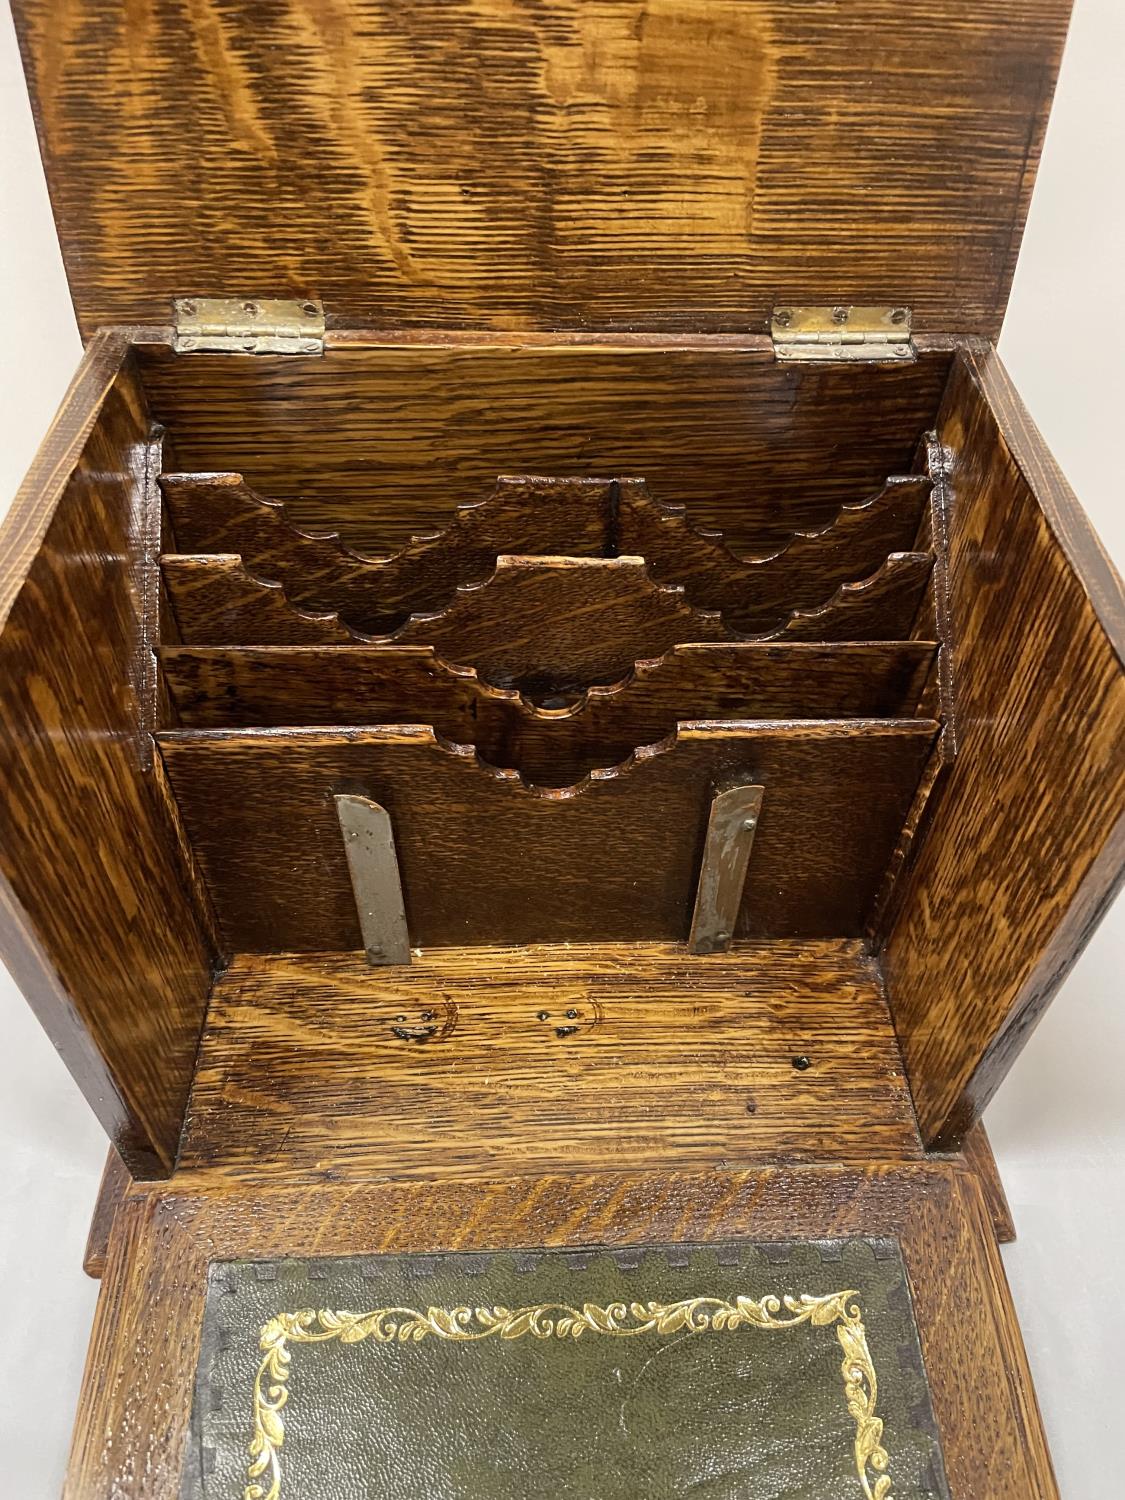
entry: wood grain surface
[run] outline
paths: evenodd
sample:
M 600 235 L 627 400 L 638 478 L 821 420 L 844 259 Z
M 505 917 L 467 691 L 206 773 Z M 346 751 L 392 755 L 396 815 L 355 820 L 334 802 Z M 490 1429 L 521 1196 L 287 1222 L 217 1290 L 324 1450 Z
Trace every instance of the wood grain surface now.
M 491 574 L 480 584 L 463 586 L 436 612 L 415 614 L 391 634 L 377 638 L 360 633 L 352 621 L 333 614 L 323 623 L 334 641 L 343 626 L 348 638 L 363 642 L 429 646 L 451 663 L 474 667 L 489 684 L 540 696 L 572 694 L 592 684 L 617 682 L 639 660 L 660 656 L 679 643 L 730 640 L 734 635 L 718 615 L 691 607 L 680 588 L 654 582 L 641 558 L 499 557 Z M 164 558 L 164 573 L 183 640 L 196 645 L 286 644 L 290 642 L 246 638 L 244 597 L 253 601 L 255 622 L 263 608 L 255 596 L 268 600 L 283 633 L 289 633 L 292 608 L 288 596 L 223 559 Z
M 392 557 L 381 559 L 359 555 L 341 542 L 337 533 L 311 534 L 293 526 L 283 505 L 260 496 L 237 474 L 195 475 L 164 475 L 162 485 L 172 522 L 176 552 L 238 554 L 254 576 L 282 584 L 289 599 L 301 609 L 339 612 L 354 628 L 369 634 L 385 634 L 401 626 L 413 612 L 433 611 L 448 604 L 460 586 L 482 583 L 492 574 L 499 554 L 591 556 L 610 556 L 629 547 L 611 549 L 618 484 L 614 479 L 555 479 L 530 476 L 500 476 L 491 496 L 474 505 L 460 506 L 440 532 L 415 539 Z
M 402 8 L 385 0 L 228 6 L 213 0 L 156 0 L 138 12 L 111 0 L 18 0 L 15 11 L 60 237 L 81 326 L 162 320 L 173 295 L 323 297 L 333 324 L 720 330 L 762 328 L 775 302 L 908 303 L 925 330 L 999 333 L 1069 14 L 1068 0 L 982 0 L 969 11 L 946 0 L 854 0 L 843 6 L 788 0 L 547 1 L 527 10 L 492 0 Z
M 925 598 L 934 560 L 931 552 L 892 553 L 869 577 L 841 585 L 822 604 L 793 610 L 785 623 L 768 633 L 767 638 L 785 642 L 812 641 L 892 640 L 909 638 Z
M 658 659 L 639 664 L 617 684 L 590 689 L 569 707 L 543 710 L 514 692 L 489 687 L 470 669 L 450 667 L 426 647 L 261 647 L 218 648 L 173 646 L 161 650 L 160 665 L 183 728 L 360 725 L 422 723 L 452 742 L 473 744 L 484 762 L 517 770 L 531 784 L 564 786 L 575 783 L 596 766 L 617 766 L 638 747 L 666 738 L 683 719 L 912 717 L 930 670 L 936 646 L 926 642 L 874 643 L 821 644 L 682 644 Z
M 962 1157 L 965 1167 L 976 1175 L 998 1242 L 1002 1244 L 1015 1242 L 1017 1236 L 1015 1223 L 992 1148 L 983 1123 L 979 1122 L 967 1132 L 963 1142 Z
M 560 703 L 595 684 L 615 683 L 641 662 L 652 660 L 680 644 L 743 640 L 801 642 L 902 641 L 912 634 L 934 563 L 931 553 L 893 553 L 868 577 L 840 585 L 815 607 L 769 612 L 775 627 L 748 638 L 728 624 L 725 616 L 690 604 L 682 587 L 655 582 L 642 558 L 586 559 L 500 556 L 492 573 L 481 584 L 461 586 L 443 609 L 411 615 L 399 628 L 384 636 L 366 635 L 338 613 L 318 613 L 293 603 L 282 584 L 254 576 L 236 554 L 164 555 L 160 571 L 180 639 L 194 646 L 350 645 L 428 647 L 452 664 L 473 669 L 488 684 Z
M 368 634 L 385 634 L 401 626 L 413 612 L 435 611 L 448 604 L 459 587 L 485 583 L 502 554 L 584 557 L 642 556 L 656 582 L 684 586 L 687 600 L 699 608 L 723 612 L 727 624 L 745 635 L 771 631 L 797 606 L 820 605 L 839 585 L 869 576 L 892 553 L 914 546 L 930 485 L 925 476 L 893 477 L 874 496 L 841 510 L 825 529 L 794 534 L 782 547 L 743 558 L 728 549 L 720 533 L 695 528 L 685 507 L 663 505 L 639 478 L 573 480 L 528 476 L 500 477 L 493 495 L 474 506 L 459 506 L 448 526 L 383 560 L 358 554 L 342 543 L 337 533 L 307 533 L 290 523 L 283 504 L 260 497 L 238 474 L 175 474 L 161 479 L 172 522 L 176 553 L 238 554 L 254 577 L 282 584 L 289 600 L 304 610 L 338 612 L 352 628 Z
M 161 579 L 176 639 L 195 645 L 346 645 L 373 638 L 356 634 L 333 612 L 315 612 L 290 602 L 281 583 L 257 578 L 248 571 L 240 556 L 215 554 L 189 555 L 167 554 L 161 558 Z
M 120 338 L 95 339 L 0 535 L 0 936 L 5 962 L 108 1133 L 130 1165 L 147 1174 L 172 1166 L 211 977 L 212 952 L 193 901 L 173 805 L 161 796 L 144 721 L 147 682 L 154 678 L 146 581 L 155 579 L 155 552 L 146 553 L 146 507 L 159 498 L 149 489 L 148 424 L 138 383 Z
M 742 780 L 766 787 L 737 933 L 746 936 L 857 936 L 898 835 L 937 726 L 923 721 L 846 720 L 684 724 L 673 739 L 637 751 L 631 761 L 567 790 L 530 789 L 513 773 L 485 768 L 471 748 L 439 742 L 428 728 L 172 731 L 159 736 L 165 762 L 230 951 L 358 950 L 361 942 L 333 797 L 343 791 L 371 797 L 391 813 L 412 943 L 417 946 L 686 938 L 710 801 L 718 787 Z
M 1036 1401 L 995 1239 L 974 1177 L 947 1161 L 866 1168 L 794 1168 L 649 1174 L 623 1171 L 541 1177 L 508 1176 L 502 1181 L 265 1187 L 240 1184 L 237 1191 L 216 1191 L 207 1173 L 178 1174 L 170 1191 L 134 1189 L 116 1223 L 90 1347 L 65 1492 L 66 1500 L 178 1500 L 208 1264 L 223 1259 L 567 1246 L 696 1243 L 742 1236 L 756 1240 L 889 1235 L 899 1239 L 907 1269 L 952 1500 L 1059 1500 Z
M 1014 399 L 993 355 L 960 359 L 942 415 L 939 434 L 950 455 L 950 605 L 959 755 L 906 882 L 901 910 L 884 952 L 890 998 L 926 1142 L 954 1147 L 977 1119 L 1118 888 L 1125 872 L 1125 681 L 1120 584 L 1075 514 L 1078 505 L 1050 462 L 1026 413 Z
M 371 970 L 360 953 L 238 957 L 215 987 L 178 1166 L 244 1182 L 470 1177 L 570 1170 L 653 1169 L 807 1159 L 863 1162 L 916 1156 L 921 1151 L 877 968 L 857 943 L 738 944 L 731 952 L 700 959 L 674 944 L 505 948 L 486 957 L 475 947 L 431 951 L 407 967 Z
M 683 586 L 688 600 L 697 607 L 722 612 L 725 624 L 747 636 L 776 630 L 795 608 L 822 605 L 838 587 L 870 577 L 891 554 L 914 548 L 930 487 L 926 476 L 892 477 L 879 492 L 856 505 L 844 507 L 824 529 L 796 534 L 780 548 L 744 558 L 730 551 L 720 533 L 703 533 L 691 524 L 688 509 L 664 507 L 648 490 L 643 480 L 621 479 L 618 485 L 616 543 L 619 553 L 644 557 L 654 580 Z
M 897 917 L 906 883 L 900 878 L 920 846 L 941 798 L 957 752 L 957 714 L 953 680 L 951 615 L 949 600 L 949 512 L 948 456 L 935 431 L 928 434 L 920 448 L 917 464 L 931 477 L 932 488 L 916 544 L 933 553 L 933 569 L 910 635 L 918 639 L 935 639 L 939 647 L 917 711 L 940 720 L 941 729 L 919 785 L 872 916 L 870 936 L 875 951 L 881 949 Z
M 116 1214 L 132 1181 L 129 1171 L 114 1147 L 110 1145 L 100 1183 L 83 1257 L 83 1271 L 93 1279 L 100 1279 L 105 1269 L 110 1235 Z
M 238 471 L 260 493 L 284 504 L 292 522 L 308 529 L 337 531 L 353 549 L 379 557 L 408 544 L 412 535 L 448 525 L 459 504 L 477 504 L 492 494 L 498 474 L 534 474 L 558 477 L 643 476 L 662 503 L 686 505 L 694 525 L 719 528 L 735 552 L 780 548 L 794 532 L 828 526 L 842 505 L 864 501 L 892 474 L 910 473 L 919 438 L 934 422 L 950 362 L 948 351 L 926 352 L 915 365 L 812 367 L 777 364 L 769 339 L 747 338 L 748 347 L 607 346 L 562 341 L 548 345 L 436 343 L 331 346 L 322 358 L 284 356 L 174 355 L 164 343 L 138 350 L 153 416 L 168 428 L 164 466 L 170 471 Z

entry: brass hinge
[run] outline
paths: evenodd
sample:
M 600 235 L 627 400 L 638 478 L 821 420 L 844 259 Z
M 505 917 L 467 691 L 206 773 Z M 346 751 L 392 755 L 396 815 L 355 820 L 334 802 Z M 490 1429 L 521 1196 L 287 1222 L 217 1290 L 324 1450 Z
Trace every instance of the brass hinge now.
M 244 298 L 225 299 L 187 297 L 174 299 L 173 308 L 173 347 L 176 352 L 219 351 L 242 353 L 322 354 L 324 350 L 325 318 L 322 302 L 312 299 L 296 301 Z
M 915 361 L 916 355 L 911 336 L 912 312 L 905 306 L 859 306 L 837 305 L 828 307 L 786 306 L 775 309 L 771 318 L 771 335 L 777 360 L 788 362 L 845 362 L 894 363 Z

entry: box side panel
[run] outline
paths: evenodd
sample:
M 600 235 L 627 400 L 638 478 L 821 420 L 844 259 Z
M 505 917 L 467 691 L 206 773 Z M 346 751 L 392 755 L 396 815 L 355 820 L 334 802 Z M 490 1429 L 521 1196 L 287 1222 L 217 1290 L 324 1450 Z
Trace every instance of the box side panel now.
M 147 522 L 148 507 L 159 501 L 151 484 L 149 422 L 125 342 L 114 335 L 96 338 L 0 535 L 0 952 L 124 1159 L 136 1173 L 169 1168 L 174 1156 L 210 983 L 213 956 L 195 900 L 170 797 L 164 788 L 146 722 L 155 682 L 149 626 L 153 616 L 156 536 Z
M 891 1003 L 924 1138 L 932 1145 L 955 1145 L 982 1111 L 1111 900 L 1125 868 L 1125 614 L 1121 585 L 993 353 L 963 357 L 955 368 L 938 427 L 951 466 L 950 595 L 958 754 L 948 786 L 907 882 L 906 893 L 884 954 Z

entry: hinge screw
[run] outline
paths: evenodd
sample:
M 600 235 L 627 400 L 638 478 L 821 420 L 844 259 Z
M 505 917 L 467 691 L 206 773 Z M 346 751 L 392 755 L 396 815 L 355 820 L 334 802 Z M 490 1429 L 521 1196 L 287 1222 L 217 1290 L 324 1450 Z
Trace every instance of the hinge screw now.
M 782 309 L 775 313 L 775 323 L 781 327 L 788 327 L 792 320 L 791 313 L 787 310 Z
M 842 324 L 848 322 L 849 313 L 848 309 L 844 307 L 835 307 L 832 313 L 833 321 L 837 324 Z

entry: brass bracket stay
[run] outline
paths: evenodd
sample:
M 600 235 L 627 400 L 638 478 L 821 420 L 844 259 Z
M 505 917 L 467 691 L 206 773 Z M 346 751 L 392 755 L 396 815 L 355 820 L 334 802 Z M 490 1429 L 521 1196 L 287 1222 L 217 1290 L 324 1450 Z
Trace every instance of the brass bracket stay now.
M 411 962 L 410 942 L 392 826 L 388 812 L 376 802 L 358 795 L 338 794 L 334 799 L 344 845 L 363 943 L 370 966 L 407 965 Z
M 744 784 L 716 792 L 711 805 L 688 945 L 691 952 L 701 954 L 724 952 L 729 948 L 742 902 L 748 865 L 759 820 L 764 789 L 761 785 Z

